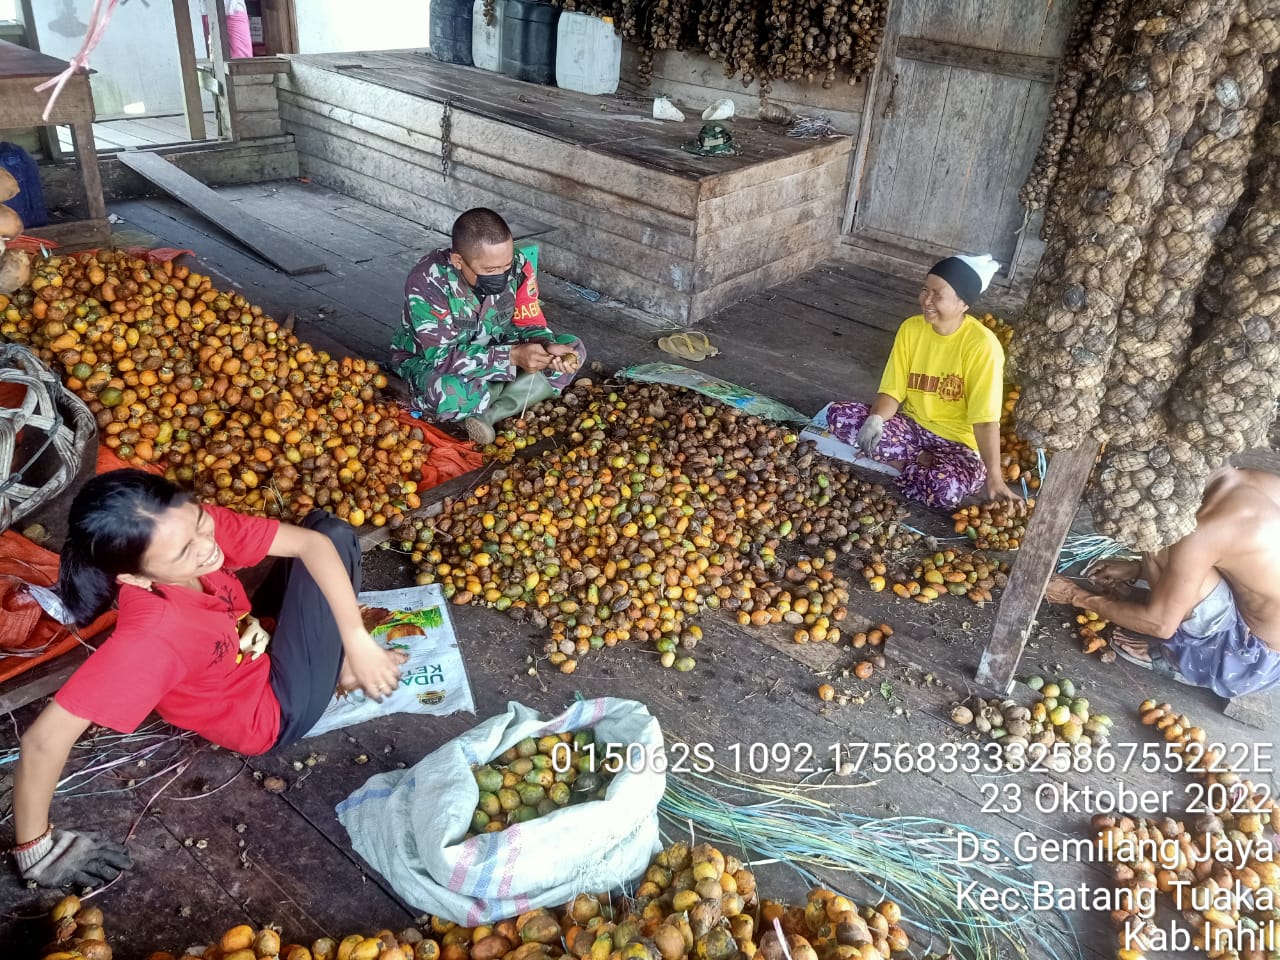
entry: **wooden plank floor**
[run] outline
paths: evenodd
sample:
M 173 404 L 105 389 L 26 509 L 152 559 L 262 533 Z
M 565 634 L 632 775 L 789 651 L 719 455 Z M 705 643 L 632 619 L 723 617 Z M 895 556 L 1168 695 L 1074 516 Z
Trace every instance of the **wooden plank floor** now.
M 206 749 L 143 815 L 133 844 L 139 866 L 97 898 L 121 960 L 162 948 L 178 952 L 235 922 L 280 922 L 288 939 L 400 926 L 418 911 L 398 899 L 353 853 L 333 807 L 374 772 L 414 762 L 476 721 L 466 716 L 439 719 L 390 716 L 245 762 L 225 751 Z M 844 675 L 853 663 L 850 650 L 791 644 L 780 629 L 744 629 L 722 616 L 706 616 L 696 671 L 673 676 L 645 649 L 619 649 L 584 661 L 572 677 L 546 671 L 530 677 L 526 657 L 540 650 L 542 639 L 491 610 L 451 607 L 482 718 L 501 712 L 509 699 L 559 711 L 577 694 L 631 696 L 647 702 L 670 737 L 712 744 L 725 770 L 734 744 L 808 744 L 821 754 L 838 741 L 941 744 L 960 737 L 947 718 L 951 701 L 967 694 L 992 614 L 963 602 L 926 607 L 861 590 L 855 580 L 851 616 L 896 626 L 889 666 L 866 683 Z M 171 200 L 147 200 L 114 205 L 121 244 L 150 243 L 196 250 L 201 269 L 216 274 L 280 318 L 292 311 L 302 335 L 327 348 L 385 359 L 407 268 L 444 239 L 413 223 L 312 185 L 289 182 L 226 189 L 224 196 L 324 251 L 331 268 L 325 273 L 287 278 Z M 897 322 L 914 308 L 914 285 L 834 262 L 724 312 L 702 326 L 723 353 L 701 366 L 712 374 L 761 389 L 806 413 L 840 397 L 872 395 Z M 983 813 L 983 786 L 1017 783 L 1029 794 L 1043 778 L 889 773 L 854 777 L 860 788 L 831 793 L 831 802 L 865 815 L 919 814 L 981 829 L 1009 843 L 1020 832 L 1061 839 L 1083 834 L 1087 813 L 1038 812 L 1029 801 L 1019 811 Z M 1148 740 L 1131 713 L 1143 696 L 1173 700 L 1206 728 L 1212 740 L 1252 742 L 1257 734 L 1221 716 L 1221 701 L 1119 663 L 1107 667 L 1079 653 L 1064 611 L 1045 609 L 1025 660 L 1026 671 L 1071 675 L 1097 709 L 1114 715 L 1118 742 Z M 544 275 L 543 291 L 551 324 L 583 335 L 591 357 L 608 367 L 664 358 L 655 341 L 665 329 L 604 298 L 591 304 L 568 285 Z M 0 942 L 30 952 L 47 938 L 38 915 L 56 898 L 23 888 L 10 871 L 0 871 Z M 156 789 L 55 802 L 54 820 L 62 826 L 93 826 L 123 838 Z M 1131 771 L 1126 777 L 1077 774 L 1052 779 L 1058 786 L 1181 790 L 1178 778 Z M 1084 959 L 1112 956 L 1113 939 L 1106 913 L 1077 911 L 1072 916 Z M 378 551 L 367 557 L 366 585 L 374 589 L 404 584 L 411 573 L 398 553 Z M 1105 884 L 1100 867 L 1032 864 L 1033 875 L 1068 884 Z M 840 706 L 819 702 L 814 689 L 825 677 L 863 696 L 865 703 Z M 773 866 L 762 886 L 768 895 L 796 896 L 802 888 L 794 874 Z M 0 732 L 0 751 L 12 748 L 35 707 L 21 709 Z M 281 795 L 265 794 L 253 772 L 283 775 L 290 787 Z M 911 520 L 929 532 L 947 533 L 946 519 L 920 511 Z
M 184 114 L 128 118 L 97 121 L 93 125 L 94 137 L 98 152 L 102 152 L 141 147 L 167 145 L 188 142 L 189 137 Z M 68 127 L 58 127 L 59 144 L 65 153 L 74 153 Z M 207 134 L 216 138 L 217 127 L 215 114 L 210 110 L 204 114 Z

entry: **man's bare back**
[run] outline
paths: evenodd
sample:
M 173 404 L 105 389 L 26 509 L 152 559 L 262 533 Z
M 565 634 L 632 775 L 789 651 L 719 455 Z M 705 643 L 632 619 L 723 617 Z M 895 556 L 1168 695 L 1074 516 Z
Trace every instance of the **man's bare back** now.
M 1271 561 L 1280 542 L 1280 476 L 1259 470 L 1229 469 L 1218 472 L 1207 486 L 1197 518 L 1197 530 L 1187 539 L 1208 540 L 1215 544 L 1214 566 L 1232 588 L 1239 612 L 1254 634 L 1274 650 L 1280 650 L 1280 585 L 1271 569 Z

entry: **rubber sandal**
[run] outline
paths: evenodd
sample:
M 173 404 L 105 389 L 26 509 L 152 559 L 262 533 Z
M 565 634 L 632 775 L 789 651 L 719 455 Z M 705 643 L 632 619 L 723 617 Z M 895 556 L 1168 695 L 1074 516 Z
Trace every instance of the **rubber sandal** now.
M 660 338 L 658 342 L 659 349 L 666 353 L 691 362 L 699 362 L 714 354 L 709 351 L 715 350 L 710 345 L 705 336 L 700 334 L 696 335 L 685 332 L 681 332 Z
M 1132 654 L 1114 641 L 1119 637 L 1122 641 L 1140 639 L 1120 631 L 1113 631 L 1111 647 L 1120 658 L 1133 665 L 1189 686 L 1196 686 L 1176 669 L 1163 655 L 1158 641 L 1151 639 L 1147 640 L 1150 660 L 1143 660 Z
M 719 355 L 720 351 L 710 343 L 708 336 L 704 333 L 699 331 L 690 331 L 686 335 L 695 350 L 702 352 L 707 357 L 711 357 Z

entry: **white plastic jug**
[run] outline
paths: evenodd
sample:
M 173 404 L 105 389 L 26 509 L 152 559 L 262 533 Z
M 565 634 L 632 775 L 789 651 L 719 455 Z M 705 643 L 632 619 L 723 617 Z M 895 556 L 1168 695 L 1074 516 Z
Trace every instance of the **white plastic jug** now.
M 594 95 L 614 93 L 619 85 L 622 47 L 622 39 L 614 27 L 612 18 L 598 18 L 575 12 L 565 12 L 560 17 L 557 29 L 556 82 L 559 87 Z
M 494 22 L 492 26 L 486 23 L 484 14 L 485 0 L 475 0 L 473 10 L 472 53 L 473 66 L 496 72 L 500 70 L 501 54 L 501 31 L 503 15 L 503 0 L 494 0 Z

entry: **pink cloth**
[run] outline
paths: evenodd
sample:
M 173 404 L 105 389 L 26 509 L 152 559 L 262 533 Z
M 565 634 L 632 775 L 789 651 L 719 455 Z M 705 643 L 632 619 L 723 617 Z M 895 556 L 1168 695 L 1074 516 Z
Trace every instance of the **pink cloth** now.
M 242 10 L 237 12 L 231 12 L 227 13 L 226 28 L 228 43 L 228 56 L 232 59 L 241 59 L 253 57 L 251 32 L 247 11 Z M 206 50 L 211 53 L 209 39 L 209 22 L 207 16 L 203 16 L 202 20 L 206 38 Z
M 229 56 L 233 59 L 251 58 L 253 54 L 249 18 L 246 10 L 235 13 L 228 13 L 226 26 L 228 38 Z

